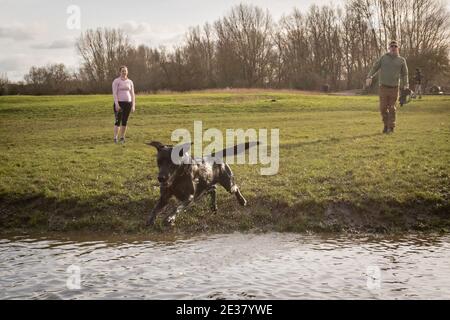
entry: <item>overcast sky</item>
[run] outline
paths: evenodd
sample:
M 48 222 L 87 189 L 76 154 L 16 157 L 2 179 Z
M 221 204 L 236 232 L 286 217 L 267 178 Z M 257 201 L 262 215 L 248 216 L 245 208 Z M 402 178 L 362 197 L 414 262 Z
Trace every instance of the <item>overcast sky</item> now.
M 0 0 L 0 73 L 6 73 L 9 79 L 13 81 L 23 80 L 24 75 L 33 64 L 39 66 L 51 63 L 63 63 L 70 67 L 74 68 L 79 65 L 79 58 L 74 48 L 74 41 L 85 29 L 101 27 L 120 27 L 126 30 L 130 35 L 135 44 L 144 44 L 154 47 L 161 45 L 169 47 L 176 43 L 180 43 L 187 28 L 191 26 L 202 25 L 206 22 L 212 22 L 227 13 L 233 5 L 241 3 L 250 3 L 269 10 L 275 20 L 279 19 L 283 14 L 291 12 L 294 7 L 305 10 L 312 4 L 337 4 L 343 0 L 187 0 L 125 0 L 115 1 L 98 0 L 94 1 L 82 0 L 74 0 L 70 1 L 62 0 Z M 80 7 L 81 29 L 69 29 L 66 24 L 70 14 L 66 11 L 71 4 Z

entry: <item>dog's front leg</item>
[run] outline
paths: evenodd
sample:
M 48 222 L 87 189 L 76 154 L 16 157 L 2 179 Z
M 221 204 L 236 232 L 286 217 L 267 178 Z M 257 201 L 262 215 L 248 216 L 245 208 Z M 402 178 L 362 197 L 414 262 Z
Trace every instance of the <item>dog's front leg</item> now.
M 215 184 L 209 191 L 210 197 L 210 207 L 213 212 L 216 213 L 218 208 L 217 205 L 216 193 L 217 193 Z
M 240 205 L 245 206 L 247 205 L 247 200 L 245 199 L 240 191 L 239 187 L 235 184 L 234 179 L 234 177 L 230 167 L 226 164 L 224 164 L 220 173 L 219 179 L 218 181 L 226 190 L 232 194 L 234 194 Z
M 247 205 L 247 200 L 245 199 L 240 191 L 240 190 L 236 185 L 232 187 L 231 192 L 232 193 L 234 193 L 236 198 L 238 201 L 240 205 L 245 206 Z
M 188 199 L 184 201 L 178 206 L 177 207 L 174 212 L 171 212 L 164 217 L 164 220 L 165 224 L 169 225 L 169 224 L 173 226 L 175 222 L 176 216 L 180 213 L 184 211 L 194 203 L 194 196 L 192 195 L 190 195 Z
M 168 203 L 167 198 L 160 197 L 157 203 L 150 214 L 147 220 L 146 224 L 147 226 L 151 226 L 153 225 L 157 215 L 160 212 L 165 208 Z

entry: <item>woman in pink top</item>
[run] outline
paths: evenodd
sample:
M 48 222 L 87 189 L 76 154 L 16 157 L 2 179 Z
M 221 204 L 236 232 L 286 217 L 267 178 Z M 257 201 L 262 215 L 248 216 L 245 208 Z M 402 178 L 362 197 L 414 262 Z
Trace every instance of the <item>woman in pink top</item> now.
M 117 143 L 118 141 L 118 136 L 120 133 L 120 140 L 123 144 L 125 141 L 125 135 L 127 127 L 127 123 L 130 112 L 135 112 L 135 99 L 134 86 L 132 81 L 128 77 L 128 70 L 126 66 L 120 66 L 120 76 L 113 81 L 112 88 L 114 100 L 114 112 L 115 116 L 114 137 L 114 142 Z

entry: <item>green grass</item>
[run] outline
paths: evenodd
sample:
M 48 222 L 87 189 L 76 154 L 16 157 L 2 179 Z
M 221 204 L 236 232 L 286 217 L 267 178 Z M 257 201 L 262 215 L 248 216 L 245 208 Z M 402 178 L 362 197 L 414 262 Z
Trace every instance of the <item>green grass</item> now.
M 396 133 L 383 136 L 377 96 L 308 95 L 291 92 L 262 91 L 235 93 L 197 93 L 137 96 L 137 112 L 131 115 L 127 142 L 125 146 L 112 144 L 112 98 L 107 95 L 80 96 L 0 97 L 1 162 L 0 167 L 0 229 L 4 232 L 14 230 L 138 232 L 217 232 L 255 229 L 285 231 L 337 231 L 392 232 L 411 230 L 450 230 L 449 182 L 450 144 L 450 97 L 426 96 L 399 109 Z M 193 130 L 193 120 L 202 120 L 204 129 L 214 127 L 223 130 L 230 128 L 280 128 L 280 170 L 276 176 L 260 176 L 258 165 L 232 165 L 242 191 L 249 201 L 249 208 L 240 208 L 233 197 L 220 189 L 218 196 L 219 213 L 212 215 L 205 200 L 178 217 L 175 230 L 169 231 L 159 223 L 150 231 L 144 226 L 145 218 L 157 200 L 159 193 L 156 178 L 155 151 L 143 143 L 154 139 L 169 143 L 171 132 L 179 127 Z

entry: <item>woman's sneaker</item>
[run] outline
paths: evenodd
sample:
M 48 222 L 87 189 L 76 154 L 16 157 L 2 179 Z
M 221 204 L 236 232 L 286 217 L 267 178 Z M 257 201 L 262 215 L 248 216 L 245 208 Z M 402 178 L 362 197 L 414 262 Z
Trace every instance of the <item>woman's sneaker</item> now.
M 125 139 L 126 138 L 122 137 L 121 136 L 120 141 L 123 145 L 125 143 Z
M 114 143 L 117 144 L 118 143 L 118 139 L 116 138 L 114 138 Z

